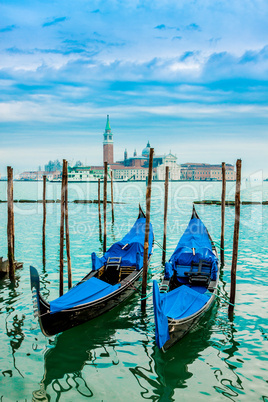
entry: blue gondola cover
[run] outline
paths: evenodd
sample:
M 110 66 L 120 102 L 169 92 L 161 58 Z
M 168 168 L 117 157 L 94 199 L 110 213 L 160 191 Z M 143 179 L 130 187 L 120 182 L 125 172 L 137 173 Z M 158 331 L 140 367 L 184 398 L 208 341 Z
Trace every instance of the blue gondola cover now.
M 155 326 L 156 342 L 158 347 L 161 348 L 170 338 L 168 328 L 168 318 L 179 319 L 185 318 L 197 312 L 206 304 L 210 297 L 209 295 L 200 293 L 184 285 L 177 288 L 170 292 L 162 294 L 159 291 L 158 285 L 156 281 L 153 282 L 153 300 L 154 304 Z
M 112 245 L 108 251 L 100 258 L 94 253 L 92 253 L 92 269 L 96 270 L 105 265 L 109 257 L 122 257 L 121 266 L 135 266 L 138 270 L 142 268 L 143 261 L 144 239 L 146 218 L 138 218 L 132 228 L 122 240 Z M 65 294 L 50 303 L 50 312 L 53 314 L 60 311 L 97 300 L 113 292 L 119 288 L 121 284 L 111 285 L 99 279 L 93 277 L 81 284 L 79 284 L 71 289 Z M 153 241 L 153 231 L 152 226 L 150 223 L 149 242 L 149 248 L 148 253 L 150 257 L 152 251 Z
M 216 281 L 217 271 L 218 270 L 217 263 L 217 258 L 212 250 L 211 242 L 208 235 L 207 230 L 205 226 L 201 220 L 196 218 L 192 218 L 189 223 L 176 248 L 169 261 L 169 264 L 166 264 L 165 272 L 165 276 L 167 279 L 171 277 L 171 270 L 170 263 L 174 271 L 177 265 L 187 266 L 191 266 L 192 262 L 198 264 L 200 259 L 212 264 L 211 275 L 211 279 Z
M 94 253 L 92 253 L 92 269 L 96 270 L 105 265 L 109 257 L 122 257 L 121 266 L 135 266 L 138 270 L 142 268 L 143 261 L 144 239 L 146 218 L 139 218 L 135 223 L 131 229 L 127 234 L 122 240 L 118 242 L 113 244 L 107 252 L 100 258 Z M 150 223 L 149 242 L 149 246 L 148 253 L 150 257 L 152 251 L 153 241 L 153 231 L 152 226 Z
M 60 297 L 50 302 L 50 311 L 52 314 L 80 305 L 94 301 L 103 297 L 113 292 L 119 288 L 120 284 L 113 285 L 113 286 L 99 279 L 93 277 L 88 280 L 70 289 L 67 293 Z

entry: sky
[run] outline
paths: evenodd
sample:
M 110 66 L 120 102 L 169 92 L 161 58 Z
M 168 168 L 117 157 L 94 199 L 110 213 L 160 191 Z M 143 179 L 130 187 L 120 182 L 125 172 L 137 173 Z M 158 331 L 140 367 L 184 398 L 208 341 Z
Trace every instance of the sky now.
M 12 165 L 16 174 L 24 170 L 34 170 L 51 160 L 66 158 L 71 163 L 79 160 L 90 165 L 102 164 L 102 142 L 108 113 L 114 137 L 115 160 L 122 159 L 126 147 L 130 156 L 136 149 L 139 155 L 149 139 L 157 154 L 172 152 L 178 157 L 178 162 L 235 163 L 237 158 L 242 158 L 242 175 L 251 175 L 260 170 L 268 178 L 268 2 L 264 0 L 235 0 L 231 1 L 203 0 L 156 0 L 152 1 L 122 0 L 88 1 L 52 0 L 0 0 L 0 173 L 6 175 L 6 165 Z

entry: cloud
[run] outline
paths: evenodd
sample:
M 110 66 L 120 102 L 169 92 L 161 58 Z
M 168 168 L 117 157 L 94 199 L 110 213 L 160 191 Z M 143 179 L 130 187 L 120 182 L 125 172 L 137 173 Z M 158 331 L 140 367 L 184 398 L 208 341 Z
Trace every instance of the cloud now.
M 58 23 L 66 21 L 67 17 L 58 17 L 60 18 L 55 18 L 52 20 L 45 23 L 43 23 L 42 27 L 47 27 L 58 24 Z
M 195 31 L 201 31 L 201 30 L 200 26 L 195 23 L 192 23 L 186 26 L 187 31 L 188 30 Z
M 154 29 L 163 30 L 174 30 L 174 29 L 178 31 L 181 29 L 179 28 L 177 28 L 172 26 L 168 26 L 164 24 L 161 24 L 156 26 L 155 25 Z
M 211 38 L 207 41 L 212 45 L 217 45 L 219 41 L 221 41 L 222 38 L 220 37 L 216 37 L 218 38 Z
M 166 25 L 162 24 L 161 25 L 155 26 L 154 29 L 163 30 L 167 29 L 166 28 Z
M 0 29 L 0 33 L 8 32 L 12 31 L 18 27 L 15 25 L 9 25 L 5 27 Z
M 188 51 L 186 52 L 180 57 L 180 61 L 184 61 L 193 56 L 197 53 L 192 51 Z

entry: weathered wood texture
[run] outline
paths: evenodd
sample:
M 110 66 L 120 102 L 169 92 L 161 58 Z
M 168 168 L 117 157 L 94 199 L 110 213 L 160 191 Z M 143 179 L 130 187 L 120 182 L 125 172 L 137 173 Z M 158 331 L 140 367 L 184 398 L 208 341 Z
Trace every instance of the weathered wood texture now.
M 142 292 L 142 294 L 141 307 L 142 311 L 145 311 L 146 307 L 146 293 L 147 283 L 148 261 L 148 253 L 149 239 L 150 221 L 150 217 L 151 195 L 152 178 L 153 162 L 153 158 L 154 148 L 150 148 L 149 164 L 148 177 L 148 181 L 146 193 L 146 220 L 145 231 L 144 244 L 143 267 Z
M 111 181 L 111 205 L 112 219 L 112 223 L 114 223 L 114 209 L 113 194 L 113 173 L 112 169 L 110 173 Z
M 241 163 L 242 165 L 241 159 L 238 159 L 236 163 L 236 183 L 235 206 L 235 221 L 234 226 L 233 249 L 232 261 L 231 272 L 231 278 L 230 299 L 230 303 L 235 304 L 236 282 L 236 275 L 237 267 L 238 251 L 239 235 L 240 213 L 240 200 L 241 178 Z M 229 305 L 229 314 L 233 314 L 234 307 L 231 305 Z
M 164 208 L 164 225 L 163 242 L 162 261 L 163 266 L 165 264 L 166 256 L 166 244 L 167 226 L 167 219 L 168 201 L 168 190 L 169 172 L 169 168 L 170 167 L 166 166 L 165 175 L 165 189 Z
M 14 217 L 13 194 L 13 170 L 9 165 L 7 168 L 7 176 L 8 180 L 7 185 L 7 197 L 8 209 L 7 232 L 8 251 L 9 271 L 9 278 L 14 281 L 15 275 L 15 266 L 14 257 L 15 249 L 14 251 L 15 246 L 15 242 L 14 241 L 15 237 L 14 230 Z
M 101 216 L 101 203 L 100 194 L 101 188 L 100 179 L 98 179 L 98 207 L 99 223 L 99 233 L 101 237 L 102 233 L 102 229 Z
M 65 184 L 64 202 L 65 210 L 65 224 L 66 244 L 67 263 L 68 281 L 68 288 L 70 289 L 72 286 L 72 277 L 71 266 L 70 245 L 69 225 L 68 212 L 68 163 L 69 162 L 65 161 L 64 171 L 65 179 L 64 178 Z
M 107 242 L 107 201 L 107 182 L 108 166 L 107 162 L 104 162 L 104 179 L 103 198 L 103 209 L 104 227 L 103 246 L 103 250 L 104 254 L 106 252 Z
M 224 265 L 224 242 L 225 222 L 225 208 L 226 188 L 226 167 L 225 162 L 222 162 L 222 188 L 221 207 L 221 241 L 220 245 L 221 249 L 220 251 L 221 265 Z
M 61 297 L 63 294 L 63 279 L 64 259 L 64 254 L 63 256 L 64 250 L 64 227 L 65 203 L 65 179 L 64 168 L 66 160 L 64 158 L 63 163 L 62 176 L 61 197 L 61 212 L 60 233 L 60 274 L 59 293 Z
M 47 177 L 45 174 L 43 177 L 43 223 L 42 242 L 43 260 L 43 265 L 45 265 L 46 255 L 46 240 L 45 242 L 46 236 L 46 185 Z

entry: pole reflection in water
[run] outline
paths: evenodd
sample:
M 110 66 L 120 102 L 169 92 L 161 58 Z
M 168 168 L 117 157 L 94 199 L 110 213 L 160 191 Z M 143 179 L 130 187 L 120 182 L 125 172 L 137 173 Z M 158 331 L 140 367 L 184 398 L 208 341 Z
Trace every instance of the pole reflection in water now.
M 25 315 L 23 314 L 20 315 L 15 308 L 15 304 L 21 294 L 21 293 L 16 290 L 19 286 L 19 278 L 17 275 L 14 282 L 10 282 L 8 286 L 9 290 L 8 297 L 5 301 L 6 313 L 5 322 L 6 334 L 10 340 L 10 345 L 12 352 L 13 363 L 14 369 L 18 372 L 21 377 L 23 377 L 21 370 L 17 367 L 16 362 L 16 357 L 15 355 L 21 346 L 25 337 L 23 330 L 24 323 L 25 319 Z M 14 376 L 11 370 L 8 370 L 8 372 L 3 372 L 4 377 L 7 373 L 10 377 Z

